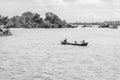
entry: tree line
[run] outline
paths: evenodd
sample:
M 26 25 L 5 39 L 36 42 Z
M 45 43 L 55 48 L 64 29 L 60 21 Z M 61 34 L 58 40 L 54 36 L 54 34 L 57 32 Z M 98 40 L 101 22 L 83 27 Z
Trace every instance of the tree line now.
M 41 15 L 37 13 L 33 13 L 29 11 L 24 13 L 20 16 L 15 16 L 11 18 L 5 17 L 0 15 L 0 24 L 7 26 L 5 27 L 14 28 L 63 28 L 72 27 L 72 25 L 67 23 L 66 21 L 61 19 L 55 14 L 51 12 L 49 12 L 45 13 L 45 18 L 44 19 L 40 16 Z

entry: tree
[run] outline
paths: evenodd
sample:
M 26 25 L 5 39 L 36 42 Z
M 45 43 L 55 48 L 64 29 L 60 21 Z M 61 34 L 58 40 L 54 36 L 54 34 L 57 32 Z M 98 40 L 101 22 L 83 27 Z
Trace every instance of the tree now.
M 43 23 L 43 19 L 39 17 L 41 16 L 40 15 L 36 13 L 35 14 L 33 18 L 33 21 L 40 24 Z
M 61 20 L 57 15 L 52 13 L 53 12 L 48 12 L 45 14 L 46 18 L 45 16 L 45 21 L 49 21 L 51 24 L 56 25 L 52 27 L 55 27 L 57 26 L 59 28 L 66 27 L 67 22 L 65 20 Z
M 53 12 L 48 12 L 44 15 L 46 16 L 45 19 L 47 21 L 48 21 L 53 24 L 58 24 L 61 20 L 57 15 L 52 13 Z
M 20 16 L 15 16 L 9 19 L 9 24 L 11 27 L 20 28 L 18 27 L 25 28 L 61 28 L 66 27 L 67 22 L 65 20 L 61 20 L 57 15 L 52 13 L 53 12 L 47 12 L 45 15 L 45 19 L 44 19 L 40 16 L 41 15 L 37 13 L 33 13 L 29 11 L 24 13 Z M 3 19 L 5 20 L 8 18 Z M 1 16 L 0 19 L 1 21 Z
M 0 23 L 4 25 L 6 25 L 8 21 L 8 16 L 4 17 L 3 18 L 0 14 Z

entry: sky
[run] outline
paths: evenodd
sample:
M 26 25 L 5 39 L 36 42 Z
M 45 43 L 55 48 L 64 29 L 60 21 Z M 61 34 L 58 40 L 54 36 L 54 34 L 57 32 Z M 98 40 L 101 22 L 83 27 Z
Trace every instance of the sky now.
M 52 12 L 58 15 L 61 19 L 65 19 L 68 22 L 89 22 L 106 21 L 111 21 L 120 20 L 120 0 L 0 0 L 0 14 L 4 16 L 8 16 L 10 17 L 18 15 L 20 15 L 25 12 L 30 11 L 35 13 L 39 13 L 43 18 L 46 12 Z

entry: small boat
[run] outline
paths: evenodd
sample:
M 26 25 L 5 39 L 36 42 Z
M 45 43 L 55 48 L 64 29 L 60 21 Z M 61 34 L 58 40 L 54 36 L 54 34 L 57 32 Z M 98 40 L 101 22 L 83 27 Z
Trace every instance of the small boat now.
M 13 34 L 8 30 L 5 30 L 7 31 L 0 32 L 0 36 L 9 36 Z
M 87 46 L 88 45 L 88 41 L 87 43 L 75 44 L 77 43 L 70 43 L 62 41 L 61 40 L 61 44 L 64 45 L 68 45 L 81 46 Z
M 92 27 L 92 25 L 84 25 L 82 26 L 83 28 L 88 27 Z
M 80 26 L 78 25 L 77 25 L 67 24 L 67 27 L 72 28 L 76 28 Z
M 103 24 L 103 25 L 98 26 L 98 28 L 109 28 L 111 26 L 107 24 Z
M 72 25 L 71 29 L 72 28 L 77 28 L 79 26 L 77 25 Z

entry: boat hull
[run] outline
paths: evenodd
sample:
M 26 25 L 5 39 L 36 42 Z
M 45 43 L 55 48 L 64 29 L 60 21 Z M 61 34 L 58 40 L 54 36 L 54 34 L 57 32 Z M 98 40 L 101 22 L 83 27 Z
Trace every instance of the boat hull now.
M 87 46 L 88 44 L 89 43 L 80 44 L 70 43 L 66 42 L 68 43 L 62 42 L 60 43 L 63 45 L 68 45 L 79 46 Z

